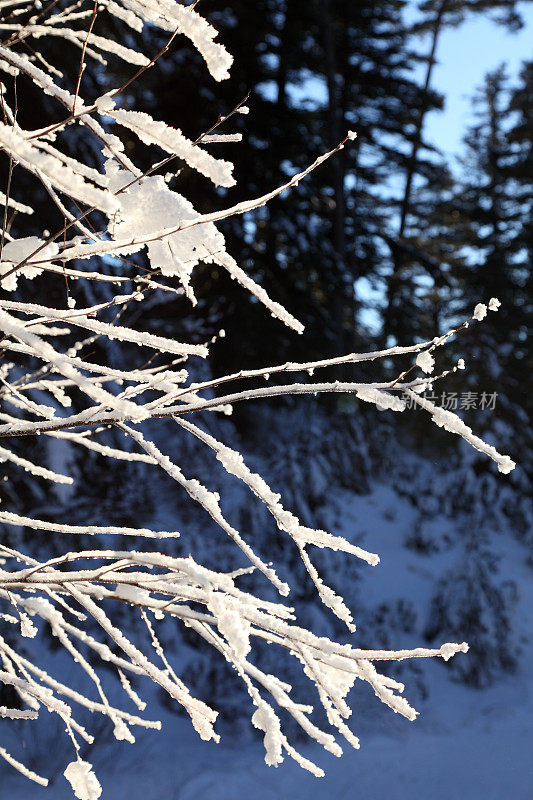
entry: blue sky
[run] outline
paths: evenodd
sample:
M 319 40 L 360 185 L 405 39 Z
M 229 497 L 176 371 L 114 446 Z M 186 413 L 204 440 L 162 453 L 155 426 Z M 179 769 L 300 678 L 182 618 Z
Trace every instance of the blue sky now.
M 463 136 L 473 119 L 471 99 L 477 88 L 482 84 L 485 74 L 505 61 L 508 65 L 508 72 L 512 83 L 519 73 L 522 61 L 533 58 L 533 1 L 518 4 L 526 25 L 516 34 L 509 33 L 504 27 L 494 24 L 487 15 L 471 18 L 456 29 L 446 29 L 440 39 L 431 86 L 445 96 L 444 110 L 430 113 L 425 119 L 424 138 L 449 156 L 453 167 L 454 157 L 461 153 Z M 357 281 L 357 290 L 361 299 L 379 301 L 382 296 L 382 288 L 371 288 L 366 279 Z M 378 315 L 371 309 L 365 309 L 360 317 L 362 322 L 376 331 L 379 326 Z M 404 176 L 398 176 L 398 181 L 389 178 L 389 186 L 401 191 L 404 185 Z M 422 40 L 420 44 L 420 53 L 428 52 L 428 43 Z M 425 74 L 425 66 L 420 71 Z
M 441 35 L 431 85 L 445 96 L 445 110 L 431 113 L 426 117 L 424 130 L 425 138 L 449 156 L 460 154 L 462 147 L 462 139 L 473 118 L 471 99 L 476 90 L 483 83 L 484 75 L 506 61 L 512 83 L 519 73 L 522 61 L 533 58 L 533 0 L 527 0 L 517 4 L 525 24 L 518 33 L 510 33 L 502 26 L 492 22 L 488 13 L 470 17 L 457 28 L 446 28 Z M 325 83 L 310 78 L 302 87 L 290 86 L 289 90 L 295 101 L 326 102 L 327 90 Z M 268 97 L 275 99 L 277 92 L 275 83 L 263 83 L 260 90 Z M 411 9 L 408 8 L 408 16 L 412 22 L 416 19 L 417 0 L 411 0 Z M 427 54 L 430 44 L 422 38 L 418 43 L 418 49 L 421 54 Z M 423 82 L 425 74 L 425 65 L 421 65 L 419 81 Z M 346 0 L 353 3 L 358 0 Z
M 432 83 L 434 87 L 446 96 L 444 112 L 433 112 L 427 119 L 426 137 L 448 154 L 457 154 L 461 149 L 461 140 L 468 125 L 472 118 L 470 98 L 481 83 L 486 72 L 507 61 L 509 67 L 509 73 L 512 79 L 518 74 L 522 61 L 533 58 L 533 2 L 521 2 L 519 8 L 526 23 L 524 28 L 516 34 L 509 33 L 501 26 L 495 25 L 486 15 L 471 19 L 457 29 L 447 29 L 442 36 L 437 54 L 438 63 L 435 68 Z

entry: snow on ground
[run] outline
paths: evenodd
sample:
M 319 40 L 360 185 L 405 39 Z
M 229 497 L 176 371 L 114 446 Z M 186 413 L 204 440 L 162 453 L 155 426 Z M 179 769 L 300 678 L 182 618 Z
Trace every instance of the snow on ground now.
M 220 745 L 200 741 L 187 720 L 168 711 L 152 709 L 150 716 L 163 719 L 163 732 L 139 733 L 134 746 L 108 739 L 91 756 L 103 788 L 102 800 L 285 800 L 412 800 L 530 800 L 533 794 L 533 677 L 530 667 L 533 654 L 533 573 L 524 560 L 524 551 L 511 537 L 502 535 L 493 545 L 501 550 L 502 574 L 513 578 L 518 585 L 523 647 L 518 671 L 485 690 L 472 689 L 450 681 L 443 664 L 426 661 L 421 666 L 429 692 L 426 700 L 414 702 L 421 714 L 415 723 L 396 717 L 376 700 L 368 703 L 363 686 L 356 684 L 350 695 L 355 710 L 350 725 L 362 740 L 359 752 L 347 749 L 339 760 L 314 745 L 299 746 L 304 755 L 317 761 L 327 770 L 325 779 L 313 778 L 288 759 L 277 770 L 265 766 L 261 742 L 253 738 L 231 740 L 227 733 Z M 369 496 L 337 495 L 338 518 L 348 536 L 383 556 L 379 567 L 365 567 L 363 589 L 366 599 L 376 603 L 398 597 L 410 598 L 416 608 L 425 609 L 438 558 L 430 559 L 404 547 L 404 539 L 413 520 L 411 506 L 386 487 L 379 486 Z M 72 796 L 65 780 L 60 773 L 48 790 L 30 784 L 3 766 L 0 772 L 0 800 L 66 800 Z M 42 746 L 65 748 L 64 764 L 70 761 L 68 747 L 57 739 Z M 406 697 L 413 698 L 412 678 L 406 672 Z

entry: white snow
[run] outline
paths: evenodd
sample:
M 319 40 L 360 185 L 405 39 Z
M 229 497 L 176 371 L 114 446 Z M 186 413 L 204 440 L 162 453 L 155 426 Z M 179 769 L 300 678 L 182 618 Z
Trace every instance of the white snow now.
M 186 138 L 180 130 L 172 128 L 161 121 L 154 120 L 148 114 L 141 112 L 110 108 L 104 109 L 115 121 L 131 130 L 146 144 L 156 144 L 168 153 L 177 156 L 199 172 L 212 180 L 215 185 L 230 187 L 234 185 L 235 181 L 231 174 L 233 166 L 230 162 L 215 158 Z
M 99 113 L 104 115 L 111 110 L 115 108 L 115 102 L 112 97 L 108 94 L 104 94 L 98 98 L 95 102 L 96 109 Z
M 154 289 L 186 294 L 195 303 L 191 282 L 193 268 L 201 262 L 221 266 L 281 321 L 301 334 L 304 326 L 245 272 L 225 250 L 225 241 L 214 223 L 257 209 L 291 188 L 357 136 L 354 131 L 286 183 L 252 199 L 202 215 L 161 176 L 144 175 L 126 154 L 124 142 L 100 125 L 98 114 L 112 118 L 148 145 L 156 145 L 220 186 L 233 186 L 232 165 L 212 155 L 177 129 L 144 113 L 115 107 L 113 90 L 89 105 L 79 92 L 86 56 L 106 66 L 99 49 L 146 69 L 155 61 L 111 39 L 59 25 L 92 15 L 74 5 L 40 25 L 40 15 L 29 19 L 23 30 L 37 39 L 53 35 L 77 44 L 83 54 L 75 96 L 53 79 L 62 77 L 37 53 L 35 57 L 0 44 L 0 67 L 9 74 L 20 73 L 64 109 L 58 123 L 39 130 L 22 131 L 8 105 L 0 129 L 0 144 L 12 161 L 38 178 L 66 222 L 53 243 L 45 244 L 46 234 L 16 239 L 5 231 L 0 284 L 9 291 L 17 287 L 17 277 L 33 278 L 45 270 L 63 274 L 68 291 L 60 306 L 0 299 L 0 328 L 4 350 L 24 356 L 23 361 L 3 366 L 0 377 L 6 408 L 2 410 L 0 432 L 9 436 L 27 434 L 56 436 L 55 463 L 66 468 L 74 462 L 56 454 L 81 445 L 107 456 L 158 466 L 211 517 L 252 565 L 221 573 L 163 550 L 102 549 L 86 550 L 77 538 L 74 551 L 38 547 L 53 532 L 61 545 L 74 536 L 175 538 L 178 532 L 115 526 L 71 525 L 0 510 L 0 520 L 13 535 L 2 546 L 0 596 L 12 609 L 1 619 L 30 641 L 20 653 L 0 636 L 0 681 L 13 689 L 27 709 L 0 708 L 1 717 L 39 723 L 54 714 L 75 754 L 63 773 L 79 800 L 98 800 L 103 791 L 92 765 L 81 758 L 80 742 L 93 746 L 94 738 L 71 709 L 106 716 L 117 741 L 135 742 L 130 726 L 158 730 L 160 721 L 143 719 L 114 706 L 115 694 L 141 711 L 145 707 L 129 678 L 146 677 L 154 700 L 156 686 L 184 709 L 201 740 L 218 742 L 217 710 L 192 694 L 170 662 L 153 621 L 186 625 L 231 665 L 250 697 L 251 724 L 262 732 L 266 764 L 280 766 L 286 754 L 315 776 L 323 776 L 321 748 L 338 757 L 342 752 L 337 732 L 356 750 L 360 741 L 345 722 L 352 714 L 346 698 L 354 685 L 362 685 L 398 715 L 413 723 L 419 714 L 403 696 L 405 684 L 378 670 L 382 661 L 459 657 L 468 651 L 467 643 L 422 647 L 402 639 L 394 649 L 366 648 L 356 638 L 352 611 L 338 592 L 352 583 L 340 580 L 330 589 L 317 570 L 338 550 L 377 566 L 378 555 L 362 547 L 364 536 L 337 521 L 330 532 L 305 526 L 258 473 L 250 470 L 241 454 L 188 421 L 195 411 L 230 412 L 234 402 L 274 396 L 326 392 L 347 393 L 380 409 L 403 411 L 407 404 L 395 393 L 403 390 L 441 426 L 493 459 L 502 473 L 511 472 L 515 463 L 479 438 L 457 415 L 438 407 L 396 381 L 381 383 L 285 383 L 213 396 L 214 382 L 187 384 L 189 371 L 172 369 L 192 355 L 207 357 L 207 345 L 186 343 L 96 318 L 104 310 L 124 311 Z M 181 455 L 155 443 L 148 419 L 169 416 L 213 450 L 225 471 L 242 482 L 264 503 L 307 571 L 311 590 L 347 625 L 350 639 L 314 631 L 308 620 L 300 624 L 293 607 L 241 589 L 237 579 L 257 569 L 283 597 L 291 590 L 269 560 L 270 550 L 250 545 L 247 520 L 239 520 L 244 534 L 233 525 L 220 494 L 182 471 Z M 215 81 L 227 78 L 231 59 L 212 26 L 190 6 L 168 0 L 101 0 L 111 12 L 140 33 L 145 23 L 166 33 L 167 47 L 180 32 L 197 47 Z M 251 644 L 258 639 L 292 658 L 311 682 L 332 731 L 321 729 L 311 716 L 313 708 L 292 698 L 289 684 L 261 668 Z M 181 287 L 174 288 L 134 274 L 135 291 L 113 295 L 112 284 L 128 280 L 130 263 L 119 276 L 66 268 L 69 260 L 131 255 L 146 248 L 153 273 L 178 277 Z M 296 371 L 376 359 L 408 352 L 417 353 L 416 364 L 428 375 L 434 370 L 433 348 L 444 345 L 454 330 L 430 342 L 300 365 L 290 363 L 220 378 L 218 383 Z M 132 369 L 91 363 L 77 354 L 100 337 L 179 356 L 162 367 L 148 368 L 151 359 Z M 105 175 L 60 151 L 61 133 L 67 124 L 91 131 L 100 141 L 107 161 Z M 0 461 L 58 484 L 73 480 L 55 469 L 45 467 L 1 447 Z M 157 796 L 175 796 L 166 779 L 175 778 L 168 733 L 155 759 Z M 102 294 L 79 309 L 69 294 L 68 278 L 108 281 Z M 113 607 L 123 609 L 140 616 L 149 635 L 147 649 Z M 288 740 L 282 720 L 287 714 L 310 739 L 299 753 Z M 97 698 L 75 690 L 61 660 L 71 658 Z M 111 425 L 128 439 L 124 450 L 90 439 Z M 0 746 L 0 757 L 39 786 L 48 782 Z M 58 658 L 39 645 L 38 631 L 45 626 L 62 646 Z M 96 208 L 106 215 L 109 225 L 102 230 L 88 230 L 86 216 Z M 402 554 L 381 573 L 389 578 L 383 595 L 394 590 Z M 239 134 L 207 134 L 208 144 L 238 140 Z M 91 332 L 84 339 L 54 341 L 78 328 Z M 370 500 L 351 497 L 343 519 Z M 77 391 L 84 395 L 83 411 L 68 415 Z M 15 529 L 32 528 L 37 548 Z M 480 302 L 473 317 L 483 321 L 488 307 Z M 51 675 L 37 663 L 37 655 L 52 663 Z M 119 791 L 130 789 L 132 772 L 119 782 Z M 77 218 L 69 202 L 87 207 Z M 100 660 L 119 678 L 112 684 Z M 16 21 L 6 23 L 6 30 L 22 30 Z M 372 548 L 379 543 L 379 533 L 372 529 Z M 497 310 L 500 301 L 491 297 L 489 310 Z M 181 728 L 176 718 L 169 725 L 171 732 Z M 91 618 L 90 633 L 81 624 Z M 194 786 L 193 797 L 206 793 Z M 294 797 L 303 782 L 291 788 Z
M 0 277 L 1 287 L 11 292 L 17 288 L 17 280 L 21 275 L 29 279 L 37 277 L 56 255 L 59 247 L 54 242 L 45 245 L 44 241 L 34 235 L 13 240 L 5 243 L 2 252 L 2 257 Z M 9 273 L 14 266 L 28 258 L 37 248 L 42 248 L 36 257 L 45 262 L 36 266 L 25 265 L 18 272 L 14 272 L 2 280 L 2 275 Z
M 429 374 L 433 372 L 434 368 L 435 361 L 433 356 L 429 350 L 423 350 L 417 355 L 416 360 L 416 364 L 421 368 L 424 373 Z
M 533 584 L 522 546 L 499 531 L 494 540 L 506 574 L 518 582 L 520 603 L 517 613 L 523 629 L 523 650 L 518 671 L 484 690 L 468 688 L 449 679 L 444 665 L 426 660 L 422 666 L 430 695 L 418 704 L 422 714 L 414 723 L 377 713 L 377 706 L 365 697 L 360 680 L 355 682 L 351 696 L 358 695 L 356 716 L 361 749 L 346 751 L 339 760 L 323 752 L 317 743 L 301 747 L 303 756 L 316 761 L 325 769 L 325 777 L 317 779 L 288 758 L 274 770 L 263 763 L 263 744 L 244 734 L 223 738 L 220 745 L 191 737 L 190 722 L 167 709 L 160 709 L 164 734 L 137 732 L 136 750 L 128 744 L 107 739 L 94 747 L 90 756 L 102 787 L 102 800 L 159 800 L 163 798 L 229 800 L 244 797 L 254 800 L 326 800 L 353 800 L 354 794 L 366 800 L 412 800 L 413 796 L 426 800 L 530 800 L 531 775 L 531 720 L 533 716 L 533 676 L 528 666 L 533 656 Z M 405 548 L 403 542 L 415 519 L 411 504 L 385 485 L 377 485 L 369 495 L 359 496 L 337 491 L 331 499 L 339 503 L 340 535 L 350 532 L 361 544 L 364 540 L 382 553 L 382 567 L 363 578 L 362 590 L 368 602 L 379 602 L 407 596 L 421 612 L 426 606 L 434 577 L 448 560 L 446 552 L 429 560 L 424 555 Z M 50 790 L 42 789 L 6 767 L 2 774 L 2 790 L 10 800 L 50 800 Z M 59 777 L 52 786 L 53 800 L 71 800 L 72 792 L 68 783 Z M 405 679 L 413 690 L 416 677 L 408 673 Z M 389 508 L 396 510 L 394 518 L 384 511 Z M 398 643 L 406 642 L 404 634 L 398 634 Z M 275 730 L 272 755 L 275 760 Z
M 80 800 L 98 800 L 102 793 L 101 787 L 92 769 L 92 765 L 85 761 L 80 759 L 70 763 L 64 771 L 65 778 L 70 782 L 76 797 Z
M 481 321 L 486 317 L 487 313 L 487 306 L 482 303 L 478 303 L 474 309 L 473 316 L 476 320 Z

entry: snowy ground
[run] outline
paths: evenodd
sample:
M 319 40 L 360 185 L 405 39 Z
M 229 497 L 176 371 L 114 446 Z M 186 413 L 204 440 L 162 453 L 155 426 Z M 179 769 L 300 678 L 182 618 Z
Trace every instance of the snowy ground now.
M 533 572 L 524 562 L 524 551 L 507 536 L 501 537 L 502 572 L 516 581 L 520 592 L 518 613 L 522 622 L 523 648 L 517 673 L 501 679 L 490 689 L 476 690 L 449 681 L 444 665 L 425 661 L 422 667 L 429 694 L 427 700 L 414 703 L 422 715 L 413 724 L 374 703 L 356 701 L 362 685 L 352 689 L 355 711 L 350 725 L 361 739 L 360 751 L 346 750 L 341 760 L 324 753 L 316 746 L 299 747 L 304 755 L 317 761 L 327 771 L 324 779 L 315 779 L 288 760 L 277 770 L 264 766 L 261 741 L 253 739 L 232 741 L 226 737 L 222 744 L 200 742 L 187 720 L 165 711 L 151 710 L 164 721 L 163 731 L 138 735 L 136 746 L 110 741 L 91 756 L 103 788 L 102 800 L 273 800 L 277 798 L 315 800 L 408 800 L 530 800 L 533 794 L 533 677 L 531 670 L 533 644 L 527 633 L 533 631 Z M 382 564 L 365 572 L 365 595 L 377 601 L 403 596 L 425 608 L 436 562 L 405 548 L 402 543 L 411 520 L 409 506 L 383 486 L 367 497 L 340 496 L 341 517 L 346 531 L 356 536 L 365 530 L 364 546 L 382 554 Z M 28 783 L 3 766 L 0 779 L 0 800 L 64 800 L 73 797 L 61 773 L 47 791 Z M 65 747 L 52 740 L 43 744 L 53 758 L 54 747 Z M 406 697 L 414 698 L 406 677 Z

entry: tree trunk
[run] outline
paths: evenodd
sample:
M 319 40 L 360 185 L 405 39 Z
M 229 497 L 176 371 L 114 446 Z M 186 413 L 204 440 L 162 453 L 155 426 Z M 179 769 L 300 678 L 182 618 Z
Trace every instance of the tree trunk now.
M 410 211 L 413 182 L 417 172 L 417 157 L 421 144 L 424 121 L 428 110 L 427 94 L 430 88 L 433 69 L 436 62 L 436 54 L 439 38 L 442 31 L 444 18 L 449 0 L 442 0 L 438 8 L 432 28 L 430 49 L 427 59 L 427 67 L 423 89 L 424 95 L 424 101 L 417 116 L 415 131 L 408 160 L 404 191 L 400 207 L 400 219 L 396 243 L 391 250 L 393 265 L 393 272 L 389 280 L 387 309 L 385 315 L 384 335 L 391 334 L 396 336 L 397 330 L 395 304 L 400 287 L 402 270 L 405 262 L 405 254 L 402 247 L 397 243 L 404 237 L 407 219 Z
M 347 346 L 347 326 L 351 321 L 346 320 L 347 281 L 346 266 L 345 205 L 344 183 L 345 173 L 345 163 L 342 150 L 332 161 L 333 184 L 335 207 L 333 213 L 332 233 L 335 258 L 335 284 L 333 288 L 333 321 L 338 332 L 334 345 L 339 355 Z M 345 133 L 341 124 L 344 117 L 338 84 L 339 74 L 336 55 L 338 44 L 335 33 L 335 24 L 331 7 L 331 0 L 324 0 L 321 13 L 323 28 L 326 75 L 328 91 L 328 135 L 330 148 L 337 146 Z M 353 299 L 353 290 L 350 291 Z

